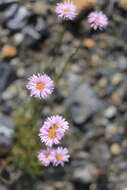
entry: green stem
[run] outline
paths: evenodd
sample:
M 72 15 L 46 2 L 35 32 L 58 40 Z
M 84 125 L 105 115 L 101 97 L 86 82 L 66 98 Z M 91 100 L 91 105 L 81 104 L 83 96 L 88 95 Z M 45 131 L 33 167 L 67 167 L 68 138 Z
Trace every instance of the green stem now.
M 77 53 L 79 50 L 81 46 L 81 42 L 78 47 L 70 54 L 68 58 L 65 62 L 63 67 L 61 71 L 57 76 L 55 80 L 56 83 L 61 79 L 65 72 L 68 66 L 68 65 L 72 59 Z

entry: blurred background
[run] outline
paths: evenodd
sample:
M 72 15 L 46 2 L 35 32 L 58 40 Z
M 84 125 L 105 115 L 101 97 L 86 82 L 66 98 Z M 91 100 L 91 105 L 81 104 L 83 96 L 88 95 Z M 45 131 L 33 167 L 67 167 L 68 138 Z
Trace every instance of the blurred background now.
M 80 0 L 74 1 L 78 7 L 79 17 L 73 22 L 63 22 L 57 19 L 54 11 L 57 1 L 53 0 L 0 0 L 0 190 L 113 190 L 127 190 L 127 44 L 127 0 Z M 60 114 L 66 117 L 70 124 L 70 130 L 62 142 L 62 145 L 68 147 L 71 157 L 70 162 L 63 167 L 59 167 L 55 168 L 51 167 L 45 168 L 40 164 L 37 158 L 38 151 L 44 148 L 38 136 L 38 132 L 45 118 L 54 114 Z M 56 81 L 54 94 L 46 101 L 30 98 L 25 86 L 27 82 L 27 78 L 33 74 L 33 73 L 46 72 Z M 88 13 L 93 10 L 102 10 L 109 17 L 109 24 L 106 30 L 93 32 L 87 22 Z M 75 52 L 76 48 L 79 51 Z

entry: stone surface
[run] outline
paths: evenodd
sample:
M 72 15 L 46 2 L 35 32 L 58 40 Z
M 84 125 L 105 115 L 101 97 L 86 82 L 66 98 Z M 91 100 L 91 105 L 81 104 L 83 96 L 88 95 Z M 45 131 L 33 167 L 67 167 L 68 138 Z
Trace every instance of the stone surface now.
M 122 153 L 122 149 L 120 145 L 118 144 L 112 144 L 111 149 L 111 153 L 114 155 L 118 155 Z
M 90 117 L 94 114 L 102 109 L 104 105 L 102 101 L 98 98 L 93 89 L 87 84 L 82 84 L 82 85 L 78 87 L 75 91 L 75 93 L 73 92 L 69 97 L 67 101 L 68 109 L 68 111 L 73 121 L 77 124 L 81 124 L 87 120 Z
M 16 30 L 21 30 L 28 22 L 29 17 L 30 19 L 31 14 L 26 8 L 22 6 L 19 6 L 16 4 L 9 6 L 9 8 L 7 8 L 4 14 L 5 24 L 5 26 L 11 30 L 18 31 Z
M 0 153 L 3 154 L 8 152 L 12 145 L 14 137 L 13 134 L 14 136 L 15 125 L 13 121 L 14 120 L 12 120 L 8 117 L 4 115 L 0 114 Z
M 17 52 L 17 50 L 15 46 L 11 45 L 5 45 L 2 50 L 2 56 L 5 57 L 12 57 L 16 56 Z
M 0 92 L 2 92 L 6 89 L 5 88 L 9 86 L 9 83 L 10 85 L 12 81 L 13 82 L 16 78 L 16 74 L 14 69 L 13 66 L 9 65 L 9 64 L 4 62 L 0 62 Z
M 48 26 L 46 22 L 43 17 L 36 17 L 35 15 L 34 20 L 34 22 L 31 22 L 33 23 L 23 29 L 23 42 L 22 40 L 23 45 L 28 46 L 30 46 L 36 44 L 39 40 L 43 41 L 43 40 L 47 39 L 48 35 L 49 35 L 49 31 Z
M 105 111 L 104 113 L 105 117 L 109 118 L 109 119 L 115 116 L 117 112 L 117 110 L 115 106 L 109 106 Z
M 95 169 L 93 165 L 91 164 L 87 164 L 86 166 L 82 166 L 77 168 L 73 171 L 73 177 L 72 177 L 74 181 L 77 181 L 85 184 L 90 183 L 92 182 L 94 178 L 93 173 L 94 169 Z
M 0 8 L 4 8 L 4 7 L 13 3 L 19 2 L 19 0 L 0 0 Z

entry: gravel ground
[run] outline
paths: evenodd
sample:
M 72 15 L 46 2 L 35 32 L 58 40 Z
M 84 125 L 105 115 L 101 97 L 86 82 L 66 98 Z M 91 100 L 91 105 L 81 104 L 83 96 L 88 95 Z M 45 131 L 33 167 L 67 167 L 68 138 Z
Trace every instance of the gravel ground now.
M 0 113 L 0 190 L 66 190 L 109 190 L 113 189 L 118 190 L 127 190 L 127 129 L 126 131 L 127 120 L 127 48 L 126 44 L 127 40 L 127 10 L 124 1 L 98 1 L 94 9 L 98 8 L 106 13 L 109 18 L 109 25 L 105 31 L 99 31 L 95 32 L 91 30 L 87 22 L 87 15 L 90 11 L 85 9 L 81 17 L 75 22 L 70 23 L 58 21 L 54 13 L 54 0 L 48 0 L 28 1 L 20 0 L 0 0 Z M 15 118 L 15 116 L 19 109 L 25 106 L 30 102 L 30 98 L 25 88 L 26 80 L 31 74 L 46 71 L 53 77 L 58 76 L 54 95 L 41 111 L 41 117 L 36 120 L 39 129 L 41 122 L 47 115 L 56 114 L 66 115 L 70 123 L 71 128 L 63 143 L 68 147 L 71 155 L 71 161 L 63 168 L 42 168 L 43 172 L 42 176 L 31 180 L 30 174 L 26 172 L 24 167 L 21 169 L 17 167 L 11 151 L 17 143 L 17 139 L 24 136 L 18 137 L 14 135 L 18 128 Z M 63 73 L 62 71 L 67 60 L 69 63 Z M 71 56 L 79 46 L 78 52 Z M 20 119 L 25 121 L 25 117 Z M 26 110 L 25 115 L 28 115 Z

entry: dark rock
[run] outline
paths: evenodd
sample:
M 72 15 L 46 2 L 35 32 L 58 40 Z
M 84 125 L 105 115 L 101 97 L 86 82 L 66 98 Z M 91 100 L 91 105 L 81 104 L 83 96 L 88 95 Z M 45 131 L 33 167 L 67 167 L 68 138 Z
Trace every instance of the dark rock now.
M 110 151 L 106 143 L 102 142 L 97 143 L 95 144 L 94 142 L 94 147 L 93 145 L 92 150 L 93 160 L 96 160 L 96 162 L 101 169 L 104 170 L 106 169 L 108 164 L 109 164 L 109 161 L 111 157 Z
M 65 175 L 65 171 L 64 168 L 60 167 L 57 167 L 57 171 L 55 168 L 52 167 L 47 170 L 46 171 L 44 174 L 44 179 L 47 180 L 62 180 L 63 179 Z
M 7 186 L 3 184 L 0 184 L 0 190 L 8 190 Z
M 34 21 L 26 27 L 24 28 L 23 33 L 24 34 L 23 45 L 27 46 L 31 46 L 35 44 L 39 41 L 43 41 L 44 40 L 48 37 L 49 33 L 48 26 L 45 20 L 41 17 L 36 17 L 35 15 Z
M 116 64 L 119 70 L 120 69 L 122 71 L 127 71 L 127 58 L 125 56 L 121 56 L 117 58 L 116 63 Z
M 16 74 L 12 65 L 10 65 L 4 62 L 0 62 L 0 92 L 3 92 L 6 88 L 7 87 L 12 83 L 10 82 L 13 82 L 16 78 Z
M 98 4 L 100 5 L 101 9 L 105 9 L 109 4 L 109 0 L 102 0 L 104 1 L 98 0 Z
M 126 156 L 127 156 L 127 146 L 123 148 L 125 149 L 123 151 L 125 155 Z
M 127 42 L 127 34 L 126 36 L 127 32 L 127 24 L 123 24 L 121 28 L 121 37 L 123 40 L 123 41 Z
M 12 18 L 15 14 L 18 8 L 18 5 L 16 4 L 14 4 L 10 6 L 5 10 L 4 15 L 4 19 L 6 20 Z
M 115 90 L 116 89 L 115 86 L 111 85 L 109 85 L 108 87 L 107 85 L 106 94 L 106 95 L 110 96 Z
M 126 102 L 127 102 L 127 85 L 126 83 L 123 87 L 122 92 L 122 100 Z
M 107 174 L 102 174 L 104 175 L 100 175 L 97 181 L 97 186 L 96 190 L 103 190 L 101 189 L 106 190 L 110 190 L 107 176 L 105 175 Z
M 58 3 L 60 1 L 58 0 L 48 0 L 49 3 L 54 4 Z
M 54 185 L 50 185 L 46 184 L 40 182 L 39 184 L 39 182 L 35 184 L 34 190 L 53 190 L 56 189 L 52 186 Z
M 95 167 L 91 160 L 90 154 L 87 152 L 86 152 L 80 151 L 82 152 L 78 152 L 76 156 L 75 154 L 75 158 L 76 159 L 72 160 L 71 164 L 72 172 L 72 180 L 73 182 L 77 182 L 83 184 L 87 184 L 92 182 L 94 178 L 93 175 L 93 171 L 95 168 Z
M 112 137 L 112 141 L 115 143 L 121 144 L 123 140 L 124 139 L 123 134 L 118 134 Z
M 63 102 L 65 98 L 58 89 L 56 89 L 54 97 L 54 101 L 59 104 L 63 103 Z
M 6 10 L 4 14 L 5 24 L 5 26 L 11 30 L 18 31 L 16 30 L 20 30 L 27 24 L 28 20 L 31 15 L 31 14 L 25 7 L 16 5 L 16 4 L 9 6 Z
M 83 168 L 83 167 L 76 169 L 74 173 L 73 172 L 74 177 L 74 181 L 75 180 L 78 181 L 76 180 L 86 183 L 91 183 L 93 180 L 92 174 L 94 167 L 93 169 L 92 165 L 87 165 L 87 166 Z
M 13 142 L 13 138 L 15 127 L 13 120 L 12 120 L 8 117 L 4 115 L 0 114 L 0 153 L 3 154 L 8 152 L 8 151 L 11 147 Z
M 19 0 L 0 0 L 0 8 L 5 8 L 9 5 L 13 3 L 19 2 Z
M 87 84 L 82 84 L 80 87 L 75 90 L 75 93 L 72 93 L 67 100 L 67 102 L 66 102 L 68 106 L 68 111 L 73 121 L 77 124 L 81 124 L 85 122 L 90 117 L 95 113 L 99 111 L 104 105 L 104 104 L 97 96 L 91 87 Z

